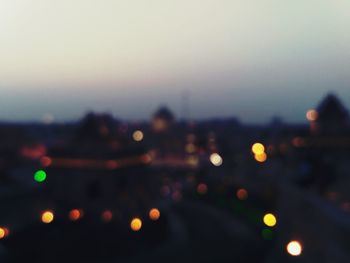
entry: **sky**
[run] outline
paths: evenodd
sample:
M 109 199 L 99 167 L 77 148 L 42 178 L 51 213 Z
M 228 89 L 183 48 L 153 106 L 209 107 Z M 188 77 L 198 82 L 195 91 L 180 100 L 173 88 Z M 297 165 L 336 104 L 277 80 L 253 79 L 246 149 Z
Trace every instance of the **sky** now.
M 148 119 L 160 105 L 167 105 L 178 116 L 196 119 L 236 116 L 244 122 L 259 123 L 267 122 L 275 115 L 289 122 L 305 121 L 305 110 L 316 107 L 324 95 L 331 91 L 337 94 L 346 106 L 350 109 L 350 1 L 344 0 L 187 0 L 0 0 L 0 120 L 13 120 L 17 121 L 40 120 L 45 116 L 54 116 L 57 121 L 75 120 L 82 117 L 87 111 L 110 112 L 116 117 L 134 119 Z

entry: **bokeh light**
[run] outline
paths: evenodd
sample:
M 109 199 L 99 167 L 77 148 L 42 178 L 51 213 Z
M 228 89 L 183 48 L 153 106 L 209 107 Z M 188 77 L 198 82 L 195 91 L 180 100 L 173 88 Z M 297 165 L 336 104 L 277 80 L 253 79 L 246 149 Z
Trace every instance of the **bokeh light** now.
M 104 221 L 106 223 L 110 222 L 113 218 L 113 214 L 110 210 L 106 210 L 102 213 L 101 217 L 102 221 Z
M 208 187 L 205 183 L 201 183 L 199 184 L 198 184 L 197 188 L 197 192 L 202 195 L 207 193 L 208 189 Z
M 246 200 L 248 197 L 248 193 L 246 189 L 240 188 L 242 189 L 238 189 L 236 193 L 236 195 L 239 200 Z
M 51 158 L 47 156 L 42 156 L 44 157 L 41 157 L 40 161 L 42 166 L 45 167 L 47 167 L 51 165 L 52 164 L 52 160 Z
M 148 164 L 152 162 L 153 160 L 152 155 L 150 154 L 145 154 L 141 156 L 141 160 L 144 164 Z
M 302 245 L 297 241 L 293 241 L 289 242 L 286 248 L 288 253 L 293 256 L 297 256 L 301 255 L 302 251 Z
M 0 239 L 4 239 L 5 238 L 9 235 L 9 231 L 8 228 L 4 227 L 0 227 Z
M 263 154 L 255 154 L 254 158 L 255 158 L 256 161 L 262 163 L 266 161 L 267 159 L 267 154 L 265 153 L 261 153 Z
M 316 121 L 318 118 L 318 112 L 316 110 L 312 109 L 311 109 L 307 111 L 306 116 L 307 120 L 310 121 Z
M 186 159 L 187 164 L 193 167 L 197 167 L 199 164 L 199 158 L 197 156 L 191 155 L 192 156 L 188 156 Z
M 214 153 L 210 155 L 210 159 L 211 163 L 215 166 L 221 166 L 223 162 L 223 160 L 221 156 L 218 153 Z
M 149 214 L 149 218 L 154 221 L 157 221 L 160 217 L 160 211 L 156 208 L 154 208 L 150 210 Z
M 131 229 L 136 232 L 141 230 L 142 226 L 142 220 L 139 218 L 133 218 L 130 224 Z
M 2 228 L 0 228 L 0 239 L 4 238 L 5 236 L 5 230 Z
M 264 153 L 265 152 L 265 148 L 263 144 L 259 143 L 254 143 L 251 148 L 252 152 L 256 155 L 259 155 Z
M 72 221 L 78 221 L 83 216 L 83 212 L 81 210 L 77 209 L 72 209 L 69 213 L 69 219 Z
M 54 219 L 54 213 L 51 211 L 44 211 L 41 215 L 41 221 L 46 224 L 47 224 L 51 223 Z
M 134 132 L 133 135 L 133 139 L 138 142 L 142 141 L 144 137 L 144 135 L 142 131 L 138 130 Z
M 37 170 L 39 171 L 36 171 L 34 175 L 34 179 L 35 181 L 40 183 L 45 181 L 47 176 L 45 171 L 41 170 Z
M 270 227 L 274 227 L 277 223 L 277 221 L 276 216 L 271 213 L 269 213 L 265 215 L 264 214 L 263 221 L 265 224 L 266 225 Z

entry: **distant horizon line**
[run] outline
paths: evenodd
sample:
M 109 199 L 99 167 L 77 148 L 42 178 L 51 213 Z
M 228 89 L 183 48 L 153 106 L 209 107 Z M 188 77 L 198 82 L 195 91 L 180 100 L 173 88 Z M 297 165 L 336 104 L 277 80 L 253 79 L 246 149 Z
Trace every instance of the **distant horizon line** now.
M 108 112 L 87 111 L 84 115 L 79 118 L 75 118 L 63 120 L 64 119 L 48 121 L 43 119 L 22 119 L 14 120 L 3 118 L 0 119 L 0 125 L 48 125 L 46 126 L 55 125 L 63 125 L 76 124 L 82 121 L 84 117 L 91 113 L 98 115 L 109 115 L 116 121 L 132 124 L 143 123 L 150 123 L 152 120 L 152 115 L 148 118 L 124 118 L 118 117 Z M 220 121 L 224 121 L 235 120 L 239 124 L 245 126 L 261 126 L 270 125 L 275 122 L 284 125 L 299 125 L 304 126 L 308 124 L 309 122 L 305 117 L 305 121 L 287 120 L 279 116 L 271 116 L 270 120 L 262 121 L 245 121 L 240 118 L 236 116 L 224 116 L 222 117 L 216 116 L 214 117 L 206 117 L 192 118 L 188 119 L 183 117 L 177 118 L 175 116 L 175 123 L 188 122 L 201 122 Z

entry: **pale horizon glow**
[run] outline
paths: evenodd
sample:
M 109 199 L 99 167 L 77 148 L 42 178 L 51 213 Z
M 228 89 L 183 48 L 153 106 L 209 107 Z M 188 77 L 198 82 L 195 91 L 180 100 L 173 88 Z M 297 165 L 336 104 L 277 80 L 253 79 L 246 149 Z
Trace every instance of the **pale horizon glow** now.
M 350 107 L 350 18 L 350 2 L 343 0 L 299 1 L 255 0 L 251 1 L 237 0 L 100 0 L 0 0 L 0 120 L 38 120 L 50 113 L 58 120 L 69 120 L 79 118 L 88 110 L 107 111 L 123 118 L 140 119 L 148 118 L 159 105 L 166 104 L 181 118 L 184 103 L 183 96 L 188 93 L 189 112 L 190 118 L 203 118 L 236 116 L 246 122 L 265 122 L 277 114 L 287 121 L 304 121 L 306 109 L 315 107 L 321 98 L 330 91 L 336 92 L 347 107 Z

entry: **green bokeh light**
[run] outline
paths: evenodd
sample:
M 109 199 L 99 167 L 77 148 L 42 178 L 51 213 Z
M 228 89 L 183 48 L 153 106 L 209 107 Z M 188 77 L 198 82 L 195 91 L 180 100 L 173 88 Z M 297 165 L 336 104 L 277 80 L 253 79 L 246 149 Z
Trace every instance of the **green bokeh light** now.
M 46 172 L 42 170 L 38 170 L 36 173 L 35 171 L 34 178 L 35 181 L 40 183 L 45 181 L 46 179 Z

